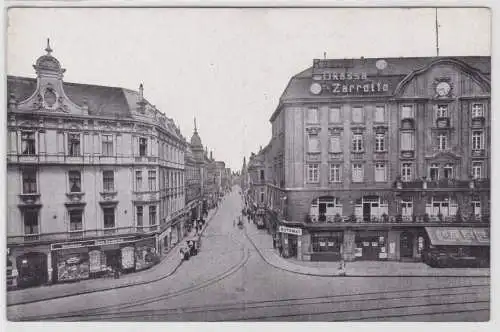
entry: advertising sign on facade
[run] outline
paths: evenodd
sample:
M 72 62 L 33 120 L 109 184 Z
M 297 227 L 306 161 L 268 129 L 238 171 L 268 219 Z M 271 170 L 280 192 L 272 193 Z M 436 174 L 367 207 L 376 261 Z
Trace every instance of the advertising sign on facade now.
M 101 252 L 98 250 L 93 250 L 89 252 L 89 260 L 90 268 L 89 266 L 90 272 L 91 273 L 95 273 L 101 271 Z
M 121 249 L 122 261 L 122 268 L 125 269 L 129 269 L 134 268 L 135 263 L 134 260 L 134 254 L 135 248 L 130 246 L 129 247 L 125 247 Z
M 89 258 L 88 253 L 74 253 L 72 254 L 64 254 L 59 257 L 57 266 L 58 272 L 58 281 L 70 281 L 83 279 L 87 279 L 89 276 Z
M 283 226 L 279 226 L 278 230 L 279 232 L 288 234 L 297 235 L 299 236 L 302 235 L 302 229 L 300 228 L 295 228 Z
M 433 245 L 462 245 L 479 246 L 488 245 L 490 241 L 489 230 L 486 228 L 463 228 L 441 227 L 426 227 L 426 230 Z

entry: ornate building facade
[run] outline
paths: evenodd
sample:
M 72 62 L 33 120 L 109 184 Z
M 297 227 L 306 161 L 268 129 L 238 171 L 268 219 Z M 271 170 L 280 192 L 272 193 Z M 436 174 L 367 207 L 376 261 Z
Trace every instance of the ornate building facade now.
M 314 60 L 312 67 L 291 78 L 272 117 L 272 138 L 268 146 L 254 159 L 265 164 L 256 168 L 264 174 L 267 190 L 262 190 L 260 176 L 255 194 L 259 202 L 260 189 L 269 210 L 279 215 L 272 230 L 281 225 L 292 229 L 279 234 L 285 254 L 307 260 L 356 259 L 419 259 L 430 233 L 442 226 L 444 234 L 466 234 L 471 229 L 484 239 L 489 237 L 491 132 L 490 91 L 490 57 L 441 57 L 437 58 L 414 58 Z
M 140 270 L 151 265 L 154 256 L 167 251 L 184 233 L 182 224 L 185 218 L 185 154 L 188 144 L 173 121 L 158 110 L 144 98 L 142 83 L 138 92 L 120 88 L 63 82 L 64 70 L 48 45 L 46 54 L 38 58 L 34 66 L 36 78 L 8 77 L 8 85 L 7 208 L 7 233 L 8 259 L 12 266 L 12 282 L 39 284 L 89 278 L 100 274 L 110 267 L 119 267 L 124 270 Z M 177 239 L 173 239 L 173 225 L 181 225 Z

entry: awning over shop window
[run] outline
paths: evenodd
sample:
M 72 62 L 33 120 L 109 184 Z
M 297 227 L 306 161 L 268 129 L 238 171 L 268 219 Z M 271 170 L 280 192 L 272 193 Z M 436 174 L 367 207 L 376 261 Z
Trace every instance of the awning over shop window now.
M 487 228 L 468 228 L 446 227 L 425 227 L 425 229 L 432 245 L 450 245 L 473 246 L 490 246 L 490 230 Z

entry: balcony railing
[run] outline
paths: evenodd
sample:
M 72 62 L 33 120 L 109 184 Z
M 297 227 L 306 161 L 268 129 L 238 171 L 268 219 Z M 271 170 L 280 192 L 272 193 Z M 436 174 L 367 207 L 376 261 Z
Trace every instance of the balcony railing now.
M 464 189 L 471 188 L 471 180 L 444 179 L 438 180 L 426 180 L 428 181 L 421 180 L 417 180 L 405 182 L 401 183 L 402 187 L 401 189 L 438 189 L 442 188 L 447 189 Z M 490 189 L 490 183 L 489 179 L 477 179 L 473 181 L 474 188 L 483 189 Z M 426 188 L 424 186 L 424 181 L 426 184 Z
M 446 216 L 430 215 L 424 214 L 426 215 L 396 216 L 390 216 L 386 215 L 382 216 L 370 216 L 369 218 L 360 216 L 321 215 L 319 216 L 313 215 L 307 215 L 305 222 L 313 224 L 386 224 L 419 223 L 435 223 L 452 224 L 475 223 L 490 223 L 490 215 L 477 215 L 466 217 L 458 218 L 455 216 Z
M 78 239 L 86 239 L 95 238 L 113 235 L 114 236 L 136 234 L 152 233 L 158 230 L 158 225 L 154 225 L 150 226 L 138 226 L 128 227 L 112 228 L 89 230 L 76 231 L 64 232 L 50 233 L 23 235 L 7 236 L 7 244 L 18 244 L 42 241 L 62 241 Z

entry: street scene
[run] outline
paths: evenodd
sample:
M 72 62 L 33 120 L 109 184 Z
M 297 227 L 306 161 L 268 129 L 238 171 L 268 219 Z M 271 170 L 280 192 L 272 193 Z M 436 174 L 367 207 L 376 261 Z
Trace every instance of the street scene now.
M 407 43 L 392 50 L 358 49 L 341 37 L 327 33 L 315 40 L 313 30 L 290 26 L 294 22 L 333 30 L 321 17 L 351 15 L 367 22 L 379 20 L 375 11 L 347 9 L 298 10 L 260 9 L 204 11 L 178 8 L 128 9 L 15 8 L 9 10 L 6 126 L 7 319 L 14 322 L 149 321 L 173 322 L 284 321 L 488 322 L 491 317 L 490 296 L 491 154 L 491 70 L 489 12 L 471 8 L 380 9 L 395 28 L 389 32 Z M 460 15 L 478 15 L 485 36 L 470 35 L 478 43 L 472 50 L 450 47 L 452 25 Z M 418 28 L 402 25 L 403 17 L 433 26 L 417 48 L 409 36 L 422 36 Z M 95 16 L 97 24 L 67 34 L 65 21 L 84 26 L 79 10 Z M 41 31 L 34 31 L 20 22 L 43 20 Z M 346 44 L 351 53 L 331 47 L 336 42 Z M 463 35 L 462 47 L 467 44 L 467 29 L 455 26 Z M 311 49 L 304 51 L 297 41 L 308 41 Z M 346 27 L 353 39 L 367 41 Z M 119 21 L 138 22 L 137 27 L 127 26 Z M 354 23 L 331 22 L 341 28 Z M 289 54 L 272 54 L 287 49 Z

